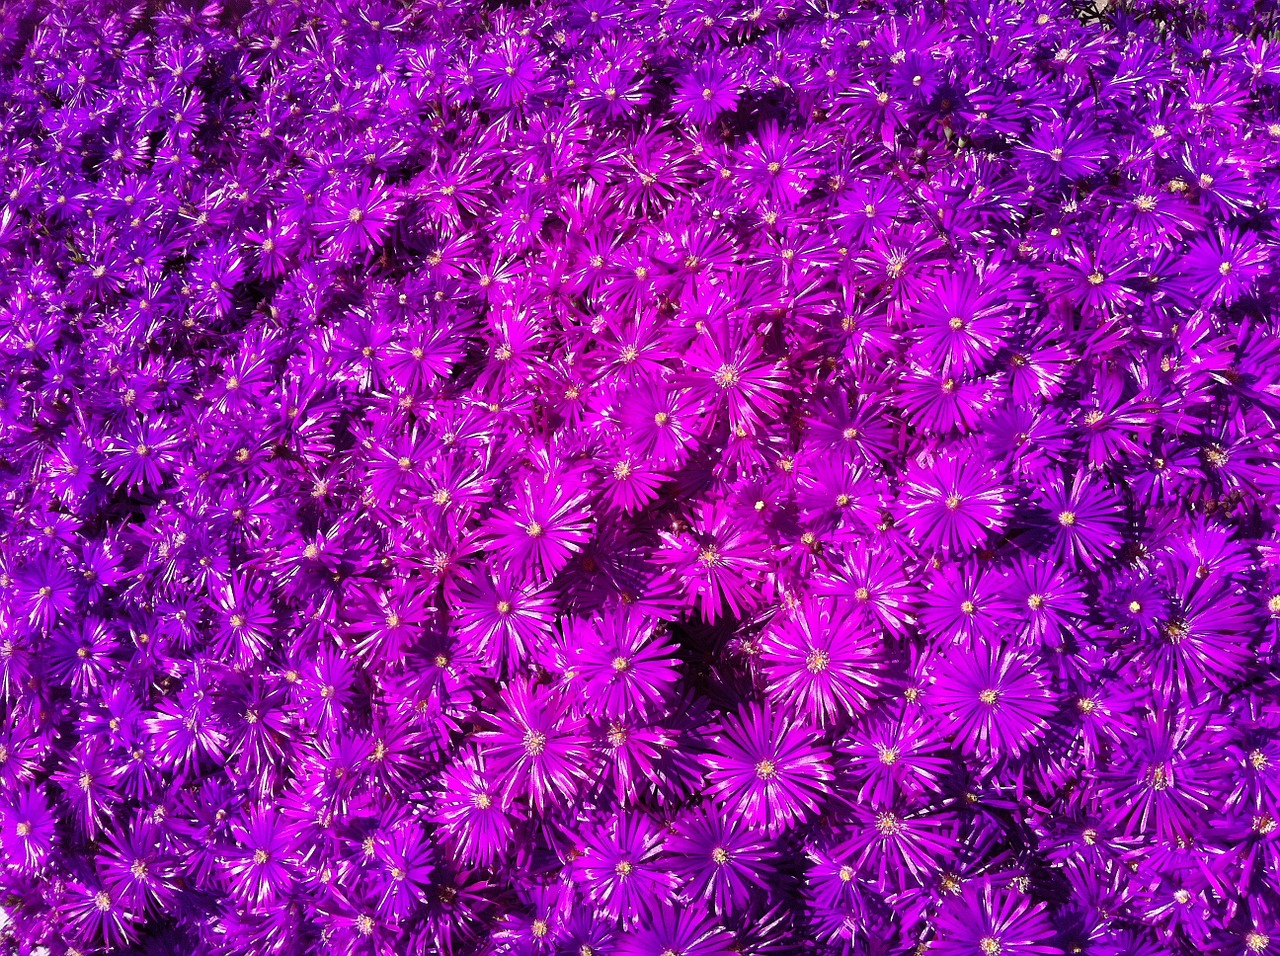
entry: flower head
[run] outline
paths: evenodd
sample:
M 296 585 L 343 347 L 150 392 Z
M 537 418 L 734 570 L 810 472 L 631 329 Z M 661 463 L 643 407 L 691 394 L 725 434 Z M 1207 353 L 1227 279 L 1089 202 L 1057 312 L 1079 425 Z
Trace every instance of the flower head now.
M 702 760 L 707 767 L 710 787 L 726 811 L 741 814 L 750 825 L 772 831 L 787 829 L 803 822 L 819 810 L 827 794 L 832 776 L 828 756 L 814 741 L 811 733 L 784 714 L 776 713 L 769 707 L 749 703 L 738 715 L 726 717 L 721 731 Z

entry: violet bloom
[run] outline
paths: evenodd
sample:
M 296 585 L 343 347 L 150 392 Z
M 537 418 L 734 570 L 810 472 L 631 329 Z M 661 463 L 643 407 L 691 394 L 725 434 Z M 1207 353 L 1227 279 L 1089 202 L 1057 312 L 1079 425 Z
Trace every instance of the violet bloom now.
M 1049 553 L 1052 559 L 1092 568 L 1112 554 L 1119 544 L 1123 518 L 1120 504 L 1115 495 L 1099 485 L 1096 479 L 1079 472 L 1068 486 L 1063 478 L 1055 479 L 1043 492 L 1040 503 L 1047 513 L 1051 543 Z
M 1004 523 L 1006 492 L 991 469 L 975 453 L 940 456 L 929 464 L 913 463 L 907 476 L 905 498 L 908 526 L 912 534 L 923 546 L 951 551 L 969 551 L 986 541 L 989 532 L 1001 530 Z
M 849 860 L 863 878 L 872 879 L 881 886 L 896 886 L 910 879 L 922 881 L 954 855 L 960 844 L 955 837 L 955 821 L 948 816 L 923 814 L 892 804 L 857 808 L 850 822 L 852 836 L 840 846 L 836 854 Z
M 940 277 L 936 285 L 921 297 L 915 318 L 918 325 L 918 358 L 924 364 L 939 368 L 943 374 L 969 375 L 979 371 L 993 359 L 1003 344 L 1010 312 L 1005 293 L 1000 287 L 999 277 L 962 275 Z
M 778 621 L 762 642 L 761 660 L 769 681 L 768 694 L 781 707 L 822 724 L 839 721 L 865 711 L 879 686 L 881 665 L 878 635 L 858 624 L 852 602 L 841 598 L 809 598 L 794 613 Z
M 727 610 L 736 617 L 753 604 L 765 564 L 766 542 L 723 504 L 717 503 L 703 509 L 691 529 L 680 534 L 664 534 L 666 546 L 660 554 L 680 574 L 689 597 L 689 603 L 697 608 L 708 621 L 714 622 Z
M 1012 888 L 997 888 L 988 880 L 978 885 L 971 885 L 958 898 L 950 901 L 940 909 L 937 919 L 938 937 L 933 948 L 946 956 L 995 956 L 1008 953 L 1012 956 L 1054 956 L 1064 951 L 1055 944 L 1055 932 L 1043 903 L 1034 905 L 1029 898 Z
M 41 868 L 54 847 L 56 836 L 55 830 L 56 820 L 42 792 L 37 788 L 32 787 L 15 793 L 6 798 L 2 825 L 0 825 L 0 843 L 3 847 L 9 863 L 23 870 L 37 870 Z
M 502 694 L 504 708 L 492 717 L 493 729 L 478 736 L 485 745 L 486 759 L 492 762 L 500 775 L 502 805 L 507 808 L 518 797 L 527 796 L 538 813 L 574 796 L 590 770 L 581 721 L 568 714 L 569 702 L 550 690 L 522 681 L 509 686 Z
M 939 665 L 929 699 L 949 720 L 963 752 L 1016 757 L 1045 733 L 1055 706 L 1044 678 L 1033 668 L 1031 659 L 1009 647 L 978 640 L 970 648 L 955 647 Z
M 739 83 L 731 70 L 708 65 L 695 68 L 690 75 L 680 78 L 672 107 L 690 121 L 696 123 L 709 123 L 715 120 L 721 113 L 735 108 L 739 100 Z
M 647 956 L 670 953 L 674 956 L 728 956 L 731 952 L 732 937 L 719 925 L 696 908 L 662 907 L 653 920 L 620 938 L 615 951 L 622 956 Z
M 1189 288 L 1197 297 L 1229 305 L 1250 293 L 1257 282 L 1265 273 L 1270 255 L 1269 247 L 1260 242 L 1256 234 L 1237 230 L 1222 230 L 1218 234 L 1196 239 L 1190 246 L 1183 261 L 1182 270 Z
M 570 665 L 583 679 L 584 708 L 588 714 L 614 719 L 633 713 L 641 716 L 661 710 L 679 675 L 673 647 L 667 634 L 655 634 L 652 623 L 635 611 L 611 612 L 601 619 L 574 619 L 566 624 L 566 641 L 579 652 Z
M 358 252 L 366 252 L 380 244 L 395 216 L 396 203 L 390 191 L 377 184 L 360 183 L 334 189 L 324 206 L 322 214 L 316 221 L 316 227 L 328 240 L 332 248 L 340 258 L 347 258 Z
M 749 824 L 770 831 L 789 829 L 805 821 L 819 810 L 827 795 L 832 776 L 827 753 L 815 744 L 811 732 L 765 705 L 749 704 L 738 715 L 725 717 L 720 733 L 711 740 L 711 752 L 704 756 L 711 788 L 727 812 L 742 814 Z
M 579 490 L 571 476 L 560 474 L 524 481 L 515 492 L 515 507 L 513 511 L 499 514 L 490 523 L 491 543 L 499 556 L 517 572 L 535 571 L 545 580 L 551 580 L 588 538 L 589 514 L 584 504 L 585 494 Z
M 490 866 L 509 845 L 513 835 L 512 814 L 503 808 L 499 777 L 489 767 L 481 752 L 469 752 L 460 756 L 444 770 L 440 783 L 440 794 L 431 818 L 439 826 L 442 836 L 451 842 L 460 858 L 469 865 Z
M 232 826 L 240 848 L 226 867 L 238 898 L 247 905 L 257 907 L 270 905 L 289 893 L 292 886 L 292 863 L 293 838 L 288 823 L 272 811 L 252 810 L 245 821 Z
M 777 363 L 769 361 L 756 337 L 735 337 L 726 326 L 718 324 L 700 334 L 684 357 L 689 370 L 685 378 L 692 397 L 704 403 L 709 412 L 708 424 L 726 419 L 731 428 L 753 433 L 759 431 L 781 406 L 787 387 Z
M 641 813 L 626 813 L 596 825 L 583 834 L 586 856 L 580 863 L 582 876 L 591 897 L 599 911 L 624 925 L 648 921 L 666 904 L 673 882 L 662 861 L 664 834 L 651 818 Z
M 856 794 L 858 801 L 868 801 L 876 805 L 890 806 L 901 800 L 914 802 L 929 791 L 939 791 L 942 780 L 951 768 L 948 743 L 934 723 L 925 719 L 921 713 L 905 711 L 866 718 L 851 730 L 840 743 L 837 754 L 837 771 L 842 787 Z
M 491 577 L 483 572 L 463 582 L 459 589 L 456 626 L 458 634 L 493 674 L 503 675 L 512 673 L 529 658 L 533 647 L 551 632 L 554 606 L 553 597 L 543 586 L 522 583 L 506 575 Z
M 682 893 L 692 898 L 700 898 L 710 903 L 718 916 L 730 914 L 745 907 L 754 892 L 767 890 L 775 869 L 772 862 L 776 857 L 771 843 L 747 827 L 738 815 L 725 814 L 707 805 L 689 811 L 685 818 L 677 822 L 675 835 L 667 841 L 670 866 L 684 882 Z

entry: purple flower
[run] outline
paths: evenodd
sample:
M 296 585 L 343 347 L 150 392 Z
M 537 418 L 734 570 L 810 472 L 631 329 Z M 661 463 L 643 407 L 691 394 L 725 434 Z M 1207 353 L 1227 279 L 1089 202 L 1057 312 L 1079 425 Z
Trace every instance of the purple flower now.
M 672 881 L 662 864 L 664 836 L 661 830 L 649 817 L 639 813 L 624 813 L 589 829 L 583 835 L 586 856 L 579 864 L 589 895 L 600 912 L 624 925 L 646 922 L 668 902 Z
M 174 870 L 164 847 L 164 833 L 152 823 L 142 819 L 130 821 L 129 830 L 114 834 L 107 841 L 105 854 L 100 857 L 99 875 L 105 888 L 130 911 L 139 915 L 149 912 L 163 912 L 175 899 Z
M 432 818 L 455 847 L 460 858 L 469 865 L 490 866 L 508 846 L 513 835 L 512 816 L 503 806 L 499 778 L 490 770 L 482 752 L 470 752 L 459 757 L 446 768 L 440 783 L 440 793 Z
M 686 380 L 693 398 L 703 403 L 708 411 L 707 425 L 727 419 L 731 428 L 751 433 L 759 431 L 781 406 L 786 389 L 778 364 L 767 359 L 757 338 L 749 335 L 734 335 L 727 324 L 717 323 L 704 328 L 683 356 L 688 369 Z
M 380 876 L 381 894 L 377 904 L 378 913 L 384 918 L 394 923 L 404 920 L 412 914 L 428 888 L 432 871 L 431 852 L 422 829 L 411 824 L 397 828 L 377 841 L 375 853 L 382 868 Z
M 937 368 L 944 374 L 969 375 L 982 370 L 996 355 L 1003 344 L 1011 310 L 1007 290 L 1000 287 L 1011 283 L 997 274 L 993 276 L 966 274 L 941 276 L 933 288 L 924 293 L 916 307 L 917 335 L 916 353 L 922 364 Z
M 675 956 L 729 956 L 732 937 L 719 925 L 695 908 L 662 907 L 655 915 L 653 920 L 620 938 L 615 951 L 622 956 L 645 956 L 669 953 Z
M 9 863 L 24 870 L 39 870 L 55 846 L 56 835 L 55 831 L 56 821 L 44 795 L 38 788 L 30 787 L 13 793 L 5 800 L 3 824 L 0 828 L 0 840 Z
M 765 543 L 757 532 L 742 521 L 721 503 L 702 509 L 690 530 L 678 534 L 664 534 L 666 546 L 660 554 L 683 579 L 690 603 L 697 608 L 708 621 L 715 622 L 726 610 L 738 617 L 754 603 L 754 595 L 764 567 Z
M 782 710 L 813 718 L 820 724 L 835 722 L 866 711 L 880 683 L 881 664 L 878 635 L 859 625 L 852 602 L 839 598 L 808 598 L 791 614 L 777 622 L 762 642 L 761 661 L 769 680 L 768 693 Z
M 852 834 L 836 852 L 837 856 L 849 860 L 863 878 L 874 878 L 880 886 L 893 887 L 910 879 L 922 880 L 930 873 L 940 868 L 955 852 L 959 845 L 953 834 L 954 821 L 943 815 L 934 816 L 904 811 L 896 805 L 861 806 L 856 809 L 850 823 Z
M 1030 658 L 1009 647 L 977 639 L 971 646 L 957 646 L 940 662 L 936 672 L 936 682 L 927 694 L 930 702 L 947 716 L 963 752 L 1016 757 L 1044 734 L 1055 707 L 1045 680 L 1033 667 Z
M 802 823 L 819 810 L 826 797 L 832 776 L 827 754 L 815 744 L 812 733 L 766 706 L 748 704 L 739 715 L 725 717 L 721 731 L 710 742 L 711 752 L 703 757 L 711 789 L 726 812 L 742 814 L 749 825 L 772 831 L 788 829 Z
M 1120 503 L 1113 495 L 1084 473 L 1079 473 L 1072 479 L 1069 489 L 1065 480 L 1060 478 L 1048 485 L 1040 499 L 1041 506 L 1046 510 L 1051 540 L 1049 554 L 1052 559 L 1092 568 L 1111 554 L 1119 544 L 1122 519 Z
M 274 903 L 289 892 L 293 885 L 291 859 L 293 848 L 293 841 L 287 822 L 271 811 L 258 809 L 250 811 L 245 820 L 231 827 L 238 844 L 237 852 L 227 866 L 227 872 L 237 898 L 250 907 L 264 907 Z
M 493 763 L 501 782 L 501 803 L 506 809 L 516 797 L 527 796 L 539 814 L 556 804 L 574 797 L 582 780 L 586 779 L 590 768 L 582 722 L 568 714 L 569 702 L 553 692 L 522 681 L 510 685 L 502 694 L 503 708 L 491 718 L 494 729 L 481 734 L 486 760 Z
M 673 108 L 688 120 L 698 124 L 713 122 L 721 113 L 735 108 L 739 100 L 739 85 L 732 72 L 706 65 L 697 67 L 689 74 L 678 81 L 675 96 L 672 103 Z
M 868 801 L 874 805 L 893 806 L 901 800 L 912 803 L 928 791 L 939 791 L 942 780 L 952 767 L 947 741 L 940 736 L 934 724 L 913 709 L 864 719 L 842 740 L 837 753 L 837 772 L 847 791 L 856 793 L 858 802 Z
M 62 911 L 76 934 L 81 945 L 87 947 L 95 946 L 100 943 L 109 948 L 125 945 L 136 938 L 138 915 L 125 908 L 122 901 L 96 882 L 81 883 L 77 882 L 67 888 L 68 899 Z
M 1004 523 L 1006 492 L 991 469 L 972 454 L 940 456 L 929 464 L 913 463 L 906 478 L 905 492 L 908 526 L 912 534 L 923 546 L 951 551 L 969 551 L 986 541 L 989 532 L 1001 530 Z
M 753 892 L 767 890 L 775 870 L 772 861 L 775 857 L 771 844 L 747 827 L 738 816 L 722 814 L 705 805 L 691 810 L 676 826 L 676 832 L 667 842 L 670 864 L 684 882 L 683 894 L 709 902 L 718 916 L 728 915 L 747 906 Z
M 515 510 L 495 517 L 489 525 L 492 545 L 500 557 L 517 573 L 529 570 L 537 571 L 545 580 L 550 580 L 582 546 L 587 539 L 589 513 L 584 506 L 584 495 L 570 477 L 565 475 L 549 475 L 544 478 L 524 481 L 515 492 Z
M 579 652 L 569 665 L 583 678 L 584 709 L 587 713 L 608 719 L 617 719 L 633 713 L 639 716 L 661 711 L 678 678 L 677 661 L 672 655 L 674 649 L 666 635 L 655 634 L 652 624 L 634 611 L 624 610 L 609 613 L 599 620 L 575 619 L 566 624 L 566 640 Z
M 987 879 L 979 885 L 972 885 L 939 910 L 937 921 L 938 937 L 933 948 L 946 956 L 988 956 L 1006 953 L 1016 956 L 1047 956 L 1064 952 L 1054 943 L 1055 933 L 1043 903 L 1035 904 L 1026 896 L 1011 888 L 997 888 Z
M 522 585 L 505 575 L 493 578 L 481 573 L 465 582 L 459 590 L 456 631 L 460 637 L 493 674 L 511 674 L 531 656 L 532 647 L 551 633 L 553 598 L 541 585 Z
M 1190 292 L 1199 298 L 1228 305 L 1251 293 L 1258 280 L 1265 272 L 1270 255 L 1268 247 L 1260 243 L 1256 234 L 1237 230 L 1220 230 L 1218 234 L 1196 239 L 1190 245 L 1182 263 L 1182 274 Z
M 332 250 L 341 258 L 348 258 L 357 252 L 366 252 L 380 245 L 395 217 L 396 203 L 390 191 L 376 183 L 363 182 L 345 187 L 335 188 L 324 204 L 322 212 L 315 222 L 316 228 L 327 240 Z

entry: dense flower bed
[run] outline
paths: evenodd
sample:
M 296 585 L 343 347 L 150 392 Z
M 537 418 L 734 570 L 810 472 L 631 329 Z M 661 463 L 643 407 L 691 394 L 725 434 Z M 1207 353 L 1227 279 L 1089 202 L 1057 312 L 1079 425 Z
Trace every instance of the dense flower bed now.
M 543 954 L 664 956 L 811 953 L 977 956 L 1280 955 L 1280 702 L 1276 638 L 1280 609 L 1280 341 L 1273 204 L 1280 186 L 1280 44 L 1273 4 L 957 0 L 890 3 L 776 0 L 538 0 L 532 3 L 27 3 L 0 12 L 0 899 L 15 952 L 191 954 Z

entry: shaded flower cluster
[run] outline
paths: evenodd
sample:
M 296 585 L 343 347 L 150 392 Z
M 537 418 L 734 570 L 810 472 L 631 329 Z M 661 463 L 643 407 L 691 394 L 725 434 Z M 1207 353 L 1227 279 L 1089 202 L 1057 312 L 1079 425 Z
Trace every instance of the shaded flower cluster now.
M 1280 955 L 1280 307 L 1274 210 L 1280 183 L 1280 22 L 1262 0 L 1064 4 L 1047 0 L 537 0 L 530 4 L 414 2 L 30 3 L 0 5 L 0 896 L 6 952 L 273 956 L 711 956 L 801 953 L 967 956 Z

